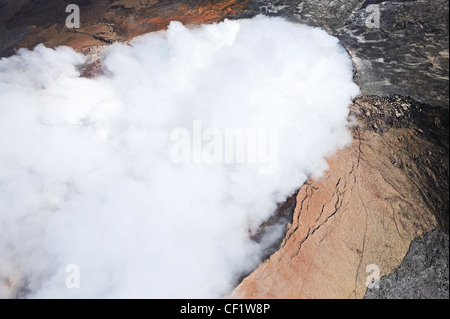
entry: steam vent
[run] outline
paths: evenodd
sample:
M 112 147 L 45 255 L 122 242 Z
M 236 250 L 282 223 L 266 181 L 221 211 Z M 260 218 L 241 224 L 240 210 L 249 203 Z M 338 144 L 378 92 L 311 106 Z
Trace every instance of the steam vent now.
M 448 0 L 345 1 L 288 0 L 48 0 L 0 0 L 0 299 L 93 298 L 308 299 L 449 299 L 449 4 Z M 181 313 L 198 313 L 209 308 L 187 306 Z

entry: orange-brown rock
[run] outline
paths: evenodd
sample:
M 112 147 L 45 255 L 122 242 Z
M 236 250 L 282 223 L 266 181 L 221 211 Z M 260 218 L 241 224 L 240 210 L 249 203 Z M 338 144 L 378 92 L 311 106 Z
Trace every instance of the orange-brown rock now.
M 360 118 L 370 119 L 354 130 L 354 140 L 351 145 L 339 151 L 329 159 L 329 169 L 323 177 L 317 180 L 309 180 L 300 190 L 297 196 L 297 203 L 292 222 L 279 250 L 242 281 L 232 294 L 231 298 L 362 298 L 366 291 L 366 279 L 373 269 L 366 273 L 367 265 L 378 265 L 381 276 L 392 273 L 399 266 L 407 252 L 411 241 L 417 236 L 439 227 L 439 216 L 435 216 L 434 209 L 422 194 L 435 185 L 425 185 L 426 175 L 430 178 L 432 164 L 441 165 L 448 170 L 448 161 L 429 163 L 428 169 L 420 160 L 429 157 L 431 152 L 439 152 L 417 126 L 402 127 L 399 123 L 404 120 L 399 113 L 401 109 L 411 107 L 407 102 L 394 103 L 378 98 L 361 98 L 354 103 L 353 108 Z M 385 104 L 386 109 L 390 109 L 397 122 L 384 132 L 370 128 L 366 125 L 374 126 L 380 129 L 380 123 L 376 124 L 377 110 L 376 103 Z M 432 175 L 436 181 L 442 178 Z
M 256 298 L 361 298 L 366 290 L 366 265 L 375 264 L 380 268 L 380 275 L 392 273 L 403 259 L 413 238 L 437 227 L 448 234 L 448 21 L 448 1 L 384 1 L 379 5 L 382 15 L 382 29 L 367 28 L 366 19 L 368 0 L 362 7 L 360 1 L 348 1 L 338 2 L 305 0 L 300 7 L 295 1 L 277 6 L 274 1 L 224 0 L 100 0 L 96 1 L 74 0 L 81 8 L 81 28 L 69 30 L 64 25 L 66 0 L 39 1 L 24 0 L 0 1 L 0 56 L 13 55 L 13 48 L 26 47 L 31 48 L 40 43 L 50 46 L 67 45 L 88 54 L 91 59 L 82 69 L 82 76 L 94 77 L 101 72 L 97 47 L 116 41 L 125 41 L 143 33 L 164 29 L 173 19 L 188 24 L 208 23 L 230 18 L 261 13 L 281 15 L 300 22 L 322 27 L 332 34 L 337 36 L 352 56 L 355 68 L 355 80 L 364 95 L 370 94 L 388 96 L 399 94 L 411 96 L 420 101 L 442 107 L 430 112 L 404 98 L 359 97 L 351 107 L 361 124 L 354 130 L 354 142 L 329 158 L 330 169 L 321 179 L 308 181 L 299 191 L 293 219 L 279 250 L 242 281 L 230 296 Z
M 41 42 L 50 48 L 65 44 L 79 51 L 94 46 L 103 45 L 117 41 L 125 41 L 142 34 L 166 28 L 171 21 L 180 21 L 186 24 L 197 24 L 217 22 L 234 16 L 239 13 L 248 10 L 249 0 L 216 0 L 212 1 L 202 0 L 189 1 L 157 0 L 122 0 L 74 1 L 73 3 L 79 4 L 81 28 L 75 29 L 68 29 L 65 25 L 65 20 L 69 13 L 64 12 L 68 1 L 56 0 L 46 2 L 23 0 L 4 4 L 0 16 L 0 29 L 3 25 L 7 30 L 17 30 L 15 38 L 21 38 L 13 45 L 16 49 L 22 47 L 32 48 Z

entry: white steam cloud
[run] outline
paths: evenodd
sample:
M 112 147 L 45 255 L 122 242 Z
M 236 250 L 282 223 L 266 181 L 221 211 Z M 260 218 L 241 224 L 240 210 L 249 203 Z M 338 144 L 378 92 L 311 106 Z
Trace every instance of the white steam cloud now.
M 104 62 L 105 74 L 94 79 L 80 78 L 79 67 L 86 59 L 65 46 L 55 50 L 39 45 L 33 51 L 20 50 L 17 55 L 0 60 L 0 297 L 55 298 L 129 298 L 215 298 L 230 292 L 236 278 L 259 263 L 264 245 L 249 240 L 249 229 L 253 231 L 274 212 L 276 205 L 287 197 L 311 175 L 320 175 L 327 167 L 325 157 L 351 141 L 347 127 L 348 105 L 359 90 L 352 80 L 352 62 L 338 40 L 319 29 L 287 22 L 278 18 L 259 17 L 249 20 L 231 21 L 190 29 L 173 21 L 167 31 L 145 35 L 134 40 L 131 45 L 117 44 L 108 47 Z M 261 174 L 258 165 L 219 163 L 214 164 L 174 163 L 170 157 L 174 141 L 169 138 L 176 127 L 191 130 L 194 120 L 200 120 L 204 128 L 276 128 L 278 133 L 278 168 L 274 174 Z M 78 265 L 80 287 L 68 289 L 66 267 L 72 264 Z

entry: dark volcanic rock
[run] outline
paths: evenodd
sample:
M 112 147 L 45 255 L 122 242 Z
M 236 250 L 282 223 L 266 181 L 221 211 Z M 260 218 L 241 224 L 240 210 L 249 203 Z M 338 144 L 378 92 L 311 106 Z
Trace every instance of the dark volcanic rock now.
M 61 45 L 67 45 L 77 50 L 82 51 L 94 46 L 99 46 L 112 43 L 117 41 L 122 42 L 142 34 L 166 28 L 170 22 L 175 20 L 188 24 L 210 23 L 236 17 L 248 9 L 248 0 L 183 0 L 179 1 L 169 0 L 52 0 L 45 1 L 35 0 L 26 0 L 14 1 L 0 0 L 0 57 L 12 55 L 20 47 L 33 48 L 38 44 L 42 43 L 49 47 L 55 47 Z M 78 4 L 80 9 L 80 21 L 81 27 L 77 29 L 68 29 L 65 25 L 66 17 L 70 14 L 65 11 L 67 4 Z
M 351 145 L 335 153 L 329 160 L 330 169 L 319 179 L 310 181 L 300 188 L 292 222 L 279 250 L 242 281 L 230 296 L 236 298 L 363 298 L 366 292 L 367 267 L 376 266 L 382 276 L 391 274 L 398 268 L 407 253 L 412 240 L 439 227 L 448 233 L 448 136 L 448 117 L 440 117 L 441 122 L 435 120 L 441 109 L 419 103 L 409 98 L 398 96 L 386 98 L 375 96 L 357 97 L 349 109 L 359 123 L 353 130 L 354 141 Z M 439 135 L 442 141 L 434 140 Z M 442 282 L 442 287 L 449 287 Z
M 267 255 L 280 248 L 242 283 L 232 296 L 306 298 L 310 297 L 365 298 L 448 298 L 448 236 L 449 224 L 448 185 L 449 167 L 449 2 L 445 0 L 347 0 L 343 1 L 291 0 L 50 0 L 0 0 L 0 57 L 12 55 L 20 47 L 33 48 L 38 42 L 50 46 L 67 45 L 90 56 L 89 62 L 81 69 L 82 76 L 94 77 L 102 72 L 97 47 L 118 41 L 126 41 L 140 34 L 163 29 L 174 19 L 189 24 L 210 23 L 229 18 L 246 18 L 261 14 L 284 17 L 290 20 L 322 28 L 339 39 L 351 55 L 354 65 L 355 82 L 361 87 L 362 95 L 354 101 L 350 111 L 359 120 L 359 127 L 354 129 L 354 143 L 331 159 L 330 172 L 324 181 L 310 181 L 300 189 L 299 193 L 279 208 L 273 218 L 269 219 L 253 237 L 254 241 L 264 241 L 274 227 L 284 227 L 288 219 L 289 232 L 280 244 L 279 238 L 267 247 Z M 365 291 L 365 265 L 376 262 L 384 275 L 380 290 Z M 66 14 L 64 8 L 69 3 L 79 4 L 82 12 L 80 29 L 67 29 L 64 25 Z M 413 239 L 436 228 L 440 230 L 429 233 L 422 239 Z M 294 219 L 290 218 L 295 205 Z
M 378 285 L 366 291 L 365 299 L 449 299 L 449 236 L 437 230 L 436 230 L 425 235 L 422 239 L 418 238 L 412 242 L 410 249 L 402 263 L 394 273 L 383 277 L 379 280 Z
M 411 143 L 406 139 L 399 139 L 397 144 L 390 146 L 396 150 L 390 155 L 392 164 L 398 168 L 404 170 L 409 179 L 416 185 L 418 193 L 436 217 L 440 230 L 448 234 L 449 230 L 449 115 L 438 107 L 434 107 L 427 104 L 420 103 L 408 97 L 396 96 L 385 98 L 381 98 L 377 96 L 363 96 L 356 99 L 351 108 L 352 113 L 359 119 L 360 127 L 364 130 L 370 130 L 382 135 L 391 129 L 410 128 L 417 138 Z M 399 154 L 407 155 L 400 158 Z
M 11 55 L 18 46 L 31 48 L 41 42 L 49 46 L 68 45 L 78 49 L 107 44 L 116 41 L 123 41 L 144 33 L 165 28 L 171 20 L 177 20 L 187 23 L 204 23 L 220 21 L 226 18 L 242 18 L 261 14 L 282 16 L 291 20 L 319 27 L 338 37 L 351 54 L 356 68 L 355 80 L 362 90 L 363 95 L 393 96 L 398 95 L 409 96 L 418 101 L 448 109 L 449 31 L 449 4 L 447 0 L 424 1 L 420 0 L 399 1 L 359 0 L 334 1 L 298 0 L 184 0 L 180 1 L 168 0 L 101 0 L 97 1 L 79 0 L 56 0 L 46 1 L 28 0 L 12 1 L 0 0 L 0 56 Z M 78 29 L 68 29 L 63 25 L 67 15 L 63 9 L 69 3 L 80 4 L 82 28 Z
M 261 14 L 284 16 L 292 20 L 320 27 L 339 38 L 352 55 L 357 71 L 355 80 L 362 90 L 363 95 L 389 96 L 398 94 L 411 97 L 418 101 L 440 106 L 447 109 L 449 92 L 448 82 L 449 44 L 449 4 L 448 0 L 424 1 L 380 1 L 376 0 L 362 1 L 358 0 L 336 1 L 296 0 L 253 0 L 251 7 L 254 14 Z
M 291 20 L 322 28 L 336 36 L 349 52 L 354 64 L 355 81 L 361 88 L 362 96 L 355 100 L 351 108 L 360 123 L 354 137 L 360 143 L 340 152 L 331 159 L 330 172 L 325 181 L 313 181 L 300 189 L 292 226 L 285 238 L 281 248 L 241 283 L 230 296 L 234 297 L 257 298 L 361 298 L 365 292 L 365 266 L 373 261 L 381 267 L 382 275 L 393 273 L 404 257 L 413 237 L 436 227 L 448 235 L 449 221 L 448 205 L 449 151 L 448 135 L 449 79 L 449 3 L 445 0 L 430 1 L 414 0 L 407 1 L 351 0 L 344 1 L 288 0 L 251 0 L 249 16 L 260 14 L 285 17 Z M 413 290 L 408 292 L 381 290 L 374 298 L 391 297 L 448 297 L 448 238 L 445 248 L 437 251 L 427 244 L 416 250 L 417 240 L 410 251 L 415 251 L 414 260 L 427 261 L 428 272 L 419 274 L 415 286 L 407 285 L 412 273 L 390 277 L 390 284 Z M 338 197 L 337 205 L 327 208 L 327 200 Z M 343 197 L 339 187 L 344 183 L 349 189 Z M 430 212 L 434 215 L 436 224 L 432 226 Z M 345 168 L 352 160 L 358 163 Z M 397 195 L 389 196 L 391 190 Z

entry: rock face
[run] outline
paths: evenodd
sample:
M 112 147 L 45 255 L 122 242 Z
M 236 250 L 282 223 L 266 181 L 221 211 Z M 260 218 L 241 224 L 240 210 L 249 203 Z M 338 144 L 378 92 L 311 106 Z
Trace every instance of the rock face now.
M 292 224 L 279 250 L 240 283 L 231 296 L 249 298 L 360 298 L 365 295 L 366 287 L 373 275 L 382 276 L 392 273 L 399 267 L 413 239 L 437 228 L 448 234 L 448 1 L 311 1 L 252 1 L 252 10 L 256 13 L 285 16 L 293 20 L 321 27 L 339 38 L 351 55 L 355 65 L 355 80 L 361 88 L 363 96 L 356 99 L 351 108 L 361 125 L 353 131 L 354 143 L 329 158 L 330 170 L 321 180 L 311 180 L 300 189 Z M 409 281 L 408 289 L 416 292 L 405 292 L 401 295 L 387 288 L 367 296 L 375 297 L 406 296 L 427 297 L 448 297 L 448 276 L 436 276 L 440 283 L 430 285 L 429 275 L 423 275 L 424 280 Z M 408 274 L 389 277 L 390 285 L 408 281 Z M 434 262 L 434 258 L 428 258 L 423 249 L 417 251 L 415 259 Z
M 448 13 L 449 3 L 445 0 L 428 1 L 424 0 L 398 0 L 394 1 L 368 0 L 325 1 L 307 0 L 252 0 L 251 7 L 253 14 L 261 13 L 286 17 L 294 21 L 320 27 L 337 37 L 352 55 L 356 70 L 355 82 L 361 87 L 363 95 L 393 96 L 398 95 L 409 96 L 418 101 L 440 106 L 448 109 L 449 88 L 448 83 L 449 35 L 448 28 L 449 22 Z
M 12 55 L 19 46 L 31 48 L 40 43 L 50 46 L 68 45 L 78 50 L 119 41 L 124 41 L 141 34 L 165 28 L 171 20 L 194 24 L 220 21 L 226 18 L 250 17 L 259 14 L 282 16 L 291 20 L 319 27 L 338 37 L 352 55 L 357 72 L 355 78 L 364 95 L 392 96 L 397 94 L 411 97 L 418 101 L 448 109 L 449 88 L 448 83 L 449 35 L 448 1 L 404 0 L 393 1 L 367 0 L 326 1 L 304 0 L 178 0 L 97 0 L 54 0 L 50 1 L 22 0 L 14 1 L 0 0 L 0 56 Z M 80 5 L 81 29 L 68 29 L 64 26 L 67 15 L 64 10 L 70 2 Z
M 411 104 L 412 100 L 398 96 L 390 99 L 371 96 L 357 98 L 351 108 L 361 124 L 353 130 L 354 142 L 348 147 L 337 152 L 329 160 L 330 170 L 321 180 L 309 180 L 300 190 L 297 196 L 297 205 L 292 222 L 280 249 L 239 284 L 231 296 L 237 298 L 362 298 L 366 291 L 366 284 L 372 269 L 379 271 L 379 276 L 390 274 L 400 265 L 413 239 L 438 227 L 441 214 L 435 214 L 436 208 L 430 201 L 429 192 L 433 192 L 437 185 L 426 181 L 433 180 L 444 184 L 448 182 L 431 172 L 441 169 L 448 172 L 448 160 L 440 162 L 448 150 L 448 146 L 437 146 L 424 130 L 425 126 L 408 111 L 422 109 L 419 118 L 430 116 L 431 110 L 425 105 Z M 427 131 L 447 129 L 436 124 L 428 127 Z M 436 161 L 430 160 L 430 155 L 436 152 Z M 444 196 L 436 201 L 449 201 Z M 391 112 L 399 116 L 390 116 Z
M 412 243 L 408 253 L 400 266 L 393 274 L 383 277 L 378 284 L 367 290 L 365 297 L 367 299 L 442 299 L 449 298 L 449 236 L 437 230 L 425 235 L 423 239 L 415 239 Z
M 181 21 L 186 24 L 197 24 L 214 22 L 235 17 L 239 12 L 246 11 L 248 7 L 248 0 L 184 0 L 180 1 L 170 0 L 95 0 L 54 0 L 48 1 L 26 0 L 14 1 L 0 0 L 0 36 L 2 40 L 0 47 L 0 56 L 5 56 L 13 54 L 15 49 L 22 47 L 32 48 L 38 44 L 43 43 L 50 48 L 60 45 L 66 45 L 81 51 L 93 46 L 99 46 L 112 43 L 116 41 L 125 41 L 142 34 L 163 29 L 173 20 Z M 81 28 L 75 29 L 69 29 L 65 27 L 65 20 L 70 13 L 65 12 L 67 4 L 77 4 L 80 8 L 80 18 Z
M 449 67 L 449 5 L 447 0 L 399 0 L 395 1 L 367 0 L 326 1 L 306 0 L 195 0 L 191 1 L 153 0 L 46 1 L 28 0 L 10 1 L 0 0 L 0 57 L 10 55 L 19 47 L 32 47 L 41 42 L 48 46 L 68 45 L 93 57 L 83 69 L 83 76 L 94 77 L 98 72 L 97 47 L 117 41 L 126 41 L 137 35 L 165 28 L 172 19 L 193 24 L 221 21 L 226 18 L 242 18 L 262 14 L 278 16 L 319 27 L 336 36 L 349 52 L 354 63 L 355 82 L 361 87 L 362 95 L 351 104 L 351 112 L 359 124 L 352 128 L 354 142 L 329 158 L 329 170 L 323 178 L 309 181 L 301 187 L 295 199 L 279 207 L 280 217 L 290 218 L 291 206 L 295 208 L 291 222 L 278 250 L 242 281 L 230 296 L 244 298 L 448 298 L 448 239 L 449 219 L 448 211 L 449 145 L 448 131 Z M 65 29 L 65 6 L 69 3 L 80 4 L 82 28 L 78 29 Z M 367 284 L 381 276 L 380 289 L 366 289 Z M 278 221 L 270 219 L 263 231 Z M 277 249 L 271 247 L 270 254 Z

